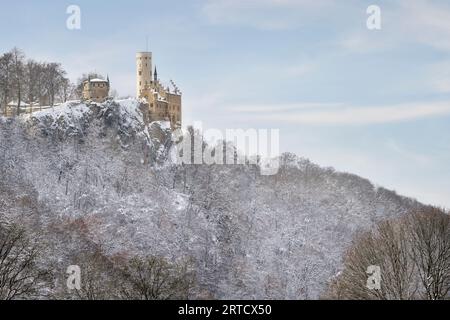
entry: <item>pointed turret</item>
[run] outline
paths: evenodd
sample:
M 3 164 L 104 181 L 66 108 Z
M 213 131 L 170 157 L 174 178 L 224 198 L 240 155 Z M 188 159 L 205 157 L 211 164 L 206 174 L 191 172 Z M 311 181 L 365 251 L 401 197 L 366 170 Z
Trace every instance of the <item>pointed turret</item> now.
M 155 67 L 154 76 L 154 80 L 156 83 L 158 79 L 158 75 L 156 66 Z

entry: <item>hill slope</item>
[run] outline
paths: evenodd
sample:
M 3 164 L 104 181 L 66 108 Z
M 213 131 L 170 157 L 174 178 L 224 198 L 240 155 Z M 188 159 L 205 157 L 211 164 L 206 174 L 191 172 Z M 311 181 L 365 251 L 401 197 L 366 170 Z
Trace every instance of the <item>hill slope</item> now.
M 194 259 L 202 289 L 196 298 L 211 297 L 226 299 L 289 299 L 318 298 L 331 277 L 340 270 L 342 254 L 358 230 L 370 228 L 375 221 L 392 216 L 405 214 L 410 208 L 420 204 L 384 189 L 374 187 L 369 181 L 350 174 L 336 172 L 330 168 L 321 168 L 305 159 L 289 154 L 282 155 L 280 172 L 274 176 L 261 176 L 256 166 L 177 166 L 167 159 L 172 136 L 166 122 L 147 123 L 137 100 L 123 100 L 90 105 L 71 103 L 15 119 L 0 118 L 0 218 L 19 222 L 48 242 L 44 263 L 53 265 L 63 274 L 75 254 L 90 247 L 100 246 L 109 254 L 153 254 L 175 259 L 186 257 Z

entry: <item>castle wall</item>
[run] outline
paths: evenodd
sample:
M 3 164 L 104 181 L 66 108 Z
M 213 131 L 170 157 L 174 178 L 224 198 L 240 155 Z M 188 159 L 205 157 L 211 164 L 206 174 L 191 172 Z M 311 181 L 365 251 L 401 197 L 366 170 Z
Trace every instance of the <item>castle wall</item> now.
M 83 99 L 86 100 L 90 100 L 99 103 L 103 102 L 108 98 L 109 94 L 109 86 L 108 82 L 90 81 L 85 81 L 83 87 Z
M 182 105 L 181 96 L 176 94 L 168 93 L 167 94 L 168 108 L 168 112 L 170 120 L 173 124 L 181 123 L 182 119 Z

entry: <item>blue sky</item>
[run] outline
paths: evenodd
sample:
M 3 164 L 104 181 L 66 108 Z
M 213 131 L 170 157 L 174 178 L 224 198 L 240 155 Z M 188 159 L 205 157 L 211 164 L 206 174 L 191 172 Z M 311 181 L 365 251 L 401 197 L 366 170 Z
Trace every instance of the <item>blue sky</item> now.
M 427 203 L 450 207 L 450 4 L 446 1 L 402 0 L 379 1 L 283 0 L 259 0 L 79 1 L 22 0 L 3 3 L 0 10 L 0 47 L 4 52 L 17 45 L 30 57 L 61 62 L 75 81 L 83 72 L 94 71 L 110 75 L 113 87 L 122 95 L 135 95 L 135 52 L 145 50 L 147 37 L 162 80 L 174 79 L 184 94 L 184 120 L 186 124 L 201 120 L 206 128 L 280 128 L 281 150 L 294 152 L 319 164 L 361 175 L 380 185 Z M 73 3 L 82 9 L 82 30 L 71 31 L 66 28 L 66 8 Z M 382 29 L 374 31 L 366 29 L 367 7 L 373 3 L 381 7 Z

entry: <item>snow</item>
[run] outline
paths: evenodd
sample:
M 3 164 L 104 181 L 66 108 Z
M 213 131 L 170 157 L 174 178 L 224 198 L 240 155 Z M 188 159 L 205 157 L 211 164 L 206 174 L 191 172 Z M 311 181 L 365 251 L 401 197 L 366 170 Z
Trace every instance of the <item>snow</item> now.
M 281 167 L 277 176 L 261 176 L 255 166 L 223 166 L 217 165 L 179 166 L 170 162 L 168 144 L 171 140 L 170 123 L 162 121 L 146 124 L 141 110 L 141 100 L 127 99 L 87 105 L 76 101 L 21 117 L 16 121 L 0 121 L 0 214 L 20 223 L 33 233 L 45 234 L 48 244 L 44 264 L 55 265 L 60 270 L 65 270 L 76 254 L 91 247 L 102 247 L 109 254 L 134 254 L 166 256 L 171 259 L 192 258 L 196 263 L 197 278 L 203 288 L 218 299 L 313 299 L 321 297 L 328 281 L 342 269 L 342 256 L 356 232 L 369 228 L 378 220 L 405 213 L 418 203 L 382 188 L 377 188 L 369 181 L 351 174 L 337 172 L 331 168 L 322 168 L 303 158 L 285 153 L 280 160 Z M 73 221 L 81 221 L 83 227 L 77 229 Z
M 37 111 L 29 115 L 24 116 L 27 118 L 33 118 L 39 120 L 46 118 L 52 118 L 56 120 L 63 118 L 68 123 L 74 124 L 86 115 L 89 111 L 89 107 L 85 104 L 79 104 L 71 102 L 67 102 L 58 106 L 52 107 L 43 107 L 46 109 L 41 111 Z
M 12 101 L 8 103 L 8 106 L 13 107 L 18 105 L 18 101 Z M 22 107 L 26 107 L 30 105 L 26 103 L 22 101 L 21 100 L 20 104 Z
M 49 107 L 41 111 L 37 111 L 19 117 L 19 121 L 23 121 L 32 127 L 40 130 L 58 132 L 64 135 L 69 135 L 69 136 L 78 134 L 83 131 L 83 124 L 87 122 L 90 115 L 90 108 L 85 104 L 73 102 L 69 102 L 58 105 L 60 106 Z
M 116 101 L 119 105 L 121 113 L 123 116 L 127 116 L 137 121 L 142 121 L 142 113 L 139 109 L 139 103 L 136 99 L 132 98 L 127 99 L 123 100 L 118 100 Z
M 154 123 L 158 125 L 159 125 L 162 130 L 171 130 L 171 125 L 170 121 L 154 121 L 156 122 L 152 122 Z
M 90 82 L 93 83 L 98 83 L 98 82 L 102 83 L 106 83 L 109 81 L 105 80 L 96 78 L 95 79 L 91 79 Z

